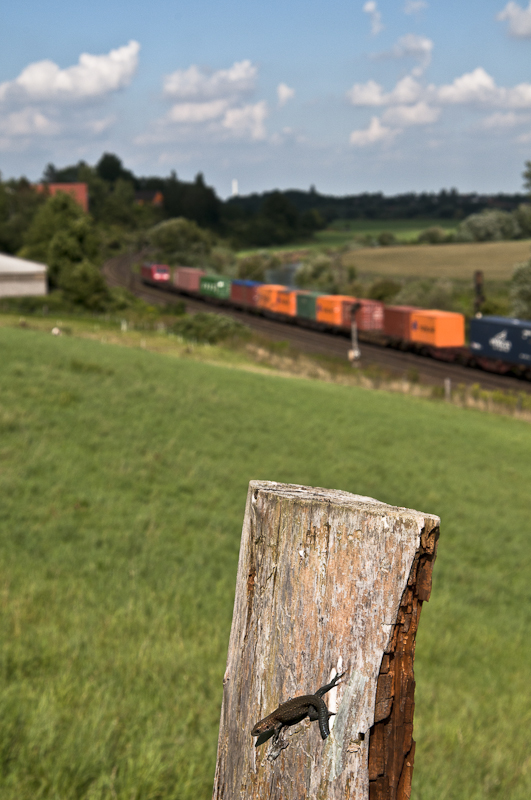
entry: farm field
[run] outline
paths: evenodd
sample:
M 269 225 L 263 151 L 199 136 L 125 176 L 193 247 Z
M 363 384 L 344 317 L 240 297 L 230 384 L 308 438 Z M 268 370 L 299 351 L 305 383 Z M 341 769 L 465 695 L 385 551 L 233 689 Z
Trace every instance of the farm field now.
M 486 280 L 510 280 L 515 263 L 528 260 L 531 254 L 531 240 L 518 240 L 512 241 L 465 243 L 368 248 L 354 250 L 344 255 L 344 262 L 349 265 L 355 265 L 360 274 L 403 277 L 465 279 L 471 280 L 474 270 L 483 270 Z
M 314 239 L 296 244 L 277 245 L 267 248 L 275 252 L 285 252 L 307 250 L 309 251 L 332 247 L 341 247 L 351 244 L 357 236 L 376 236 L 383 231 L 392 232 L 400 242 L 407 242 L 415 239 L 423 231 L 433 226 L 441 227 L 448 232 L 455 230 L 457 224 L 453 221 L 443 220 L 416 220 L 361 220 L 357 221 L 347 220 L 338 220 L 325 229 L 314 233 Z M 255 249 L 241 251 L 242 256 L 257 251 Z
M 223 676 L 229 632 L 240 535 L 248 480 L 258 478 L 338 488 L 441 515 L 442 531 L 431 599 L 424 609 L 417 643 L 415 736 L 417 743 L 413 796 L 416 800 L 506 798 L 527 800 L 531 792 L 531 763 L 528 746 L 531 705 L 528 688 L 531 542 L 528 509 L 530 424 L 385 392 L 245 372 L 66 336 L 56 338 L 31 330 L 0 328 L 0 488 L 3 510 L 0 520 L 0 601 L 2 605 L 0 665 L 0 796 L 5 800 L 171 798 L 205 800 L 211 796 Z

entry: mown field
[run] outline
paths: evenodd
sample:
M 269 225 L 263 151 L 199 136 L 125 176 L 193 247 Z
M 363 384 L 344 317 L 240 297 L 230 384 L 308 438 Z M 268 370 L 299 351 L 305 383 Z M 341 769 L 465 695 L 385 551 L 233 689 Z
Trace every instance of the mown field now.
M 0 796 L 5 800 L 90 798 L 207 800 L 211 793 L 224 666 L 230 625 L 240 532 L 248 480 L 258 478 L 334 487 L 439 514 L 443 523 L 432 598 L 423 611 L 417 646 L 416 762 L 414 800 L 527 799 L 531 793 L 529 662 L 531 604 L 529 499 L 531 427 L 526 423 L 408 397 L 304 380 L 261 375 L 68 337 L 55 338 L 34 331 L 0 328 L 0 601 L 3 611 L 0 620 Z
M 358 249 L 346 254 L 344 258 L 345 263 L 355 265 L 360 274 L 403 277 L 463 279 L 472 280 L 474 270 L 483 270 L 486 280 L 510 280 L 515 263 L 529 260 L 531 253 L 531 241 L 527 240 L 465 243 L 437 245 L 423 245 Z

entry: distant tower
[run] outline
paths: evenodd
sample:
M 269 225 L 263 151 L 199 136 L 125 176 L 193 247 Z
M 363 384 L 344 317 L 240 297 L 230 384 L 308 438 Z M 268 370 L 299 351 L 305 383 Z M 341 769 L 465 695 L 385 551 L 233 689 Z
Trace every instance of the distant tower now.
M 232 195 L 233 197 L 238 196 L 239 192 L 238 185 L 238 180 L 236 179 L 232 179 Z

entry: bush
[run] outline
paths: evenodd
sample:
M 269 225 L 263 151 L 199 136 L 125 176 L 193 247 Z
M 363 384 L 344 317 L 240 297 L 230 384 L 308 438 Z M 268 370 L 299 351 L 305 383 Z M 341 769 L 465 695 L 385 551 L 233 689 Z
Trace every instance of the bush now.
M 459 225 L 454 239 L 461 242 L 510 240 L 518 238 L 523 234 L 516 218 L 513 214 L 497 209 L 490 209 L 477 214 L 473 214 L 468 217 Z
M 394 303 L 400 305 L 409 305 L 421 308 L 447 310 L 454 310 L 453 285 L 450 281 L 439 281 L 419 280 L 406 283 L 394 298 Z
M 354 284 L 357 274 L 356 268 L 352 266 L 344 267 L 339 254 L 329 255 L 325 253 L 318 253 L 309 255 L 295 275 L 297 286 L 331 294 L 355 294 Z
M 371 299 L 377 300 L 386 303 L 394 299 L 396 295 L 400 292 L 402 285 L 399 283 L 390 279 L 383 278 L 372 283 L 368 291 L 367 296 Z
M 517 264 L 514 269 L 510 289 L 510 298 L 513 316 L 520 319 L 531 320 L 531 258 L 528 262 Z
M 214 344 L 229 339 L 240 339 L 250 337 L 251 330 L 242 323 L 234 319 L 218 314 L 201 312 L 194 315 L 185 315 L 174 323 L 171 327 L 172 332 L 191 342 Z
M 237 266 L 237 277 L 241 279 L 265 282 L 266 271 L 278 269 L 281 264 L 280 259 L 276 256 L 266 251 L 255 253 L 239 260 Z
M 448 238 L 446 231 L 442 228 L 438 226 L 433 226 L 421 232 L 418 237 L 418 243 L 439 244 L 446 242 Z
M 387 231 L 383 231 L 377 236 L 377 241 L 380 246 L 392 246 L 398 244 L 397 240 L 395 236 L 392 232 Z

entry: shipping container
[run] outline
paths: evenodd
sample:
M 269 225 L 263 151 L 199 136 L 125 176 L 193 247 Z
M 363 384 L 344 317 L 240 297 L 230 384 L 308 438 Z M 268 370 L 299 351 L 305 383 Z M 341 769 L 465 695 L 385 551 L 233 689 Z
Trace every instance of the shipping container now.
M 283 285 L 267 284 L 263 284 L 257 288 L 257 307 L 262 308 L 260 309 L 276 312 L 277 310 L 277 299 L 279 291 L 283 291 L 287 288 Z
M 228 277 L 213 275 L 203 275 L 200 279 L 200 294 L 206 296 L 218 299 L 225 300 L 230 299 L 231 281 Z
M 141 277 L 144 282 L 146 282 L 157 285 L 167 285 L 170 281 L 170 271 L 168 266 L 166 265 L 150 263 L 146 263 L 141 266 Z
M 431 345 L 438 348 L 453 347 L 463 347 L 465 338 L 465 323 L 464 316 L 458 313 L 435 310 L 416 310 L 410 314 L 410 340 L 414 342 Z
M 292 317 L 297 317 L 297 299 L 299 295 L 306 294 L 301 290 L 294 290 L 284 287 L 283 291 L 277 293 L 276 312 Z
M 239 305 L 246 307 L 253 308 L 257 306 L 257 288 L 263 284 L 259 282 L 248 280 L 242 280 L 238 279 L 232 281 L 231 290 L 231 301 Z
M 312 320 L 316 320 L 316 302 L 317 298 L 321 297 L 323 293 L 311 292 L 300 292 L 297 296 L 297 316 L 304 319 Z
M 174 285 L 179 289 L 185 291 L 199 293 L 200 289 L 200 278 L 206 274 L 205 271 L 197 268 L 189 267 L 177 267 L 174 273 Z
M 531 321 L 491 316 L 472 319 L 470 323 L 470 350 L 474 355 L 526 366 L 531 366 Z
M 351 308 L 356 302 L 360 306 L 356 313 L 356 322 L 358 329 L 362 331 L 375 330 L 381 330 L 383 323 L 383 303 L 378 301 L 341 295 L 324 295 L 316 299 L 316 317 L 317 321 L 340 328 L 347 329 L 351 327 Z
M 384 308 L 384 315 L 383 330 L 386 335 L 392 337 L 405 341 L 409 341 L 410 337 L 411 317 L 411 313 L 418 311 L 418 307 L 406 306 L 386 306 Z

